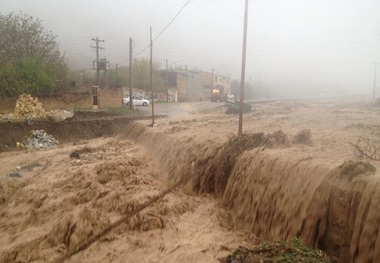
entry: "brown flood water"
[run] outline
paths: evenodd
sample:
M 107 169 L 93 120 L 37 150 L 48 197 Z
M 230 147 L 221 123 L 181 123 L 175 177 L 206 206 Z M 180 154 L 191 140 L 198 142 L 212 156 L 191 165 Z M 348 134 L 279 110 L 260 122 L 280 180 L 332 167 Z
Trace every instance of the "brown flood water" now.
M 223 109 L 218 108 L 212 113 L 179 120 L 159 120 L 155 128 L 146 127 L 147 121 L 136 122 L 107 120 L 103 123 L 97 121 L 71 129 L 76 143 L 45 151 L 0 153 L 1 171 L 5 176 L 0 181 L 0 229 L 3 234 L 0 238 L 0 259 L 10 262 L 51 261 L 79 245 L 129 212 L 138 203 L 148 200 L 171 185 L 181 182 L 184 186 L 154 204 L 146 211 L 128 220 L 126 224 L 102 239 L 95 245 L 73 257 L 69 262 L 113 262 L 140 259 L 144 262 L 217 262 L 217 257 L 227 252 L 220 247 L 239 245 L 237 233 L 242 229 L 261 239 L 286 239 L 298 236 L 307 243 L 339 258 L 344 262 L 380 262 L 380 176 L 373 168 L 380 168 L 379 162 L 356 156 L 352 146 L 359 136 L 365 136 L 376 144 L 380 135 L 378 122 L 379 110 L 359 104 L 302 103 L 276 102 L 269 104 L 255 106 L 254 111 L 245 116 L 245 137 L 236 139 L 237 119 L 234 115 L 226 116 Z M 227 210 L 232 233 L 220 227 L 218 209 L 215 204 L 220 202 Z M 22 178 L 10 178 L 5 175 L 18 165 L 23 169 Z M 83 138 L 111 135 L 121 131 L 121 136 L 84 141 Z M 80 160 L 74 160 L 68 156 L 75 150 L 80 151 Z M 19 135 L 28 134 L 27 127 L 20 127 Z M 297 141 L 300 130 L 308 138 Z M 68 130 L 60 129 L 61 136 L 69 134 Z M 15 141 L 17 131 L 7 137 Z M 52 126 L 48 133 L 54 133 L 57 128 Z M 82 135 L 88 131 L 89 137 Z M 65 142 L 71 139 L 62 137 Z
M 184 181 L 189 192 L 202 193 L 211 193 L 222 200 L 223 205 L 231 211 L 231 221 L 234 228 L 249 231 L 263 239 L 286 239 L 298 236 L 307 243 L 321 249 L 345 262 L 380 262 L 380 238 L 378 234 L 380 225 L 380 178 L 372 171 L 373 166 L 359 160 L 351 161 L 342 161 L 340 165 L 333 165 L 310 155 L 296 154 L 289 149 L 289 139 L 282 140 L 272 147 L 263 147 L 259 144 L 251 147 L 253 150 L 246 149 L 240 150 L 236 153 L 226 151 L 226 145 L 214 140 L 197 141 L 185 132 L 184 137 L 169 137 L 164 134 L 146 131 L 145 128 L 135 126 L 127 136 L 147 145 L 156 145 L 149 150 L 159 159 L 162 166 L 169 171 L 169 178 L 176 181 L 180 179 Z M 236 142 L 234 149 L 239 148 L 239 142 Z

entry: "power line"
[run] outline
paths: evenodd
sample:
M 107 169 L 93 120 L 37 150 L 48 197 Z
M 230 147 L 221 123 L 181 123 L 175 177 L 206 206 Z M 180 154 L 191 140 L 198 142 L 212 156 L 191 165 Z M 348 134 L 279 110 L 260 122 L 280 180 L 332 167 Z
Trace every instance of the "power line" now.
M 144 52 L 145 52 L 148 56 L 150 54 L 144 51 L 146 51 L 146 49 L 150 46 L 148 45 L 147 47 L 143 48 L 139 45 L 133 40 L 133 41 L 136 45 L 139 49 L 140 47 L 141 53 Z
M 189 4 L 190 0 L 188 0 L 184 5 L 179 11 L 173 18 L 165 27 L 156 37 L 153 41 L 153 42 L 158 39 L 161 35 L 170 25 L 178 16 L 187 5 Z
M 172 19 L 164 28 L 152 41 L 153 42 L 159 38 L 170 25 L 178 16 L 189 3 L 192 0 L 188 0 L 184 5 L 177 13 Z M 138 47 L 142 50 L 135 55 L 132 57 L 134 58 L 136 57 L 147 50 L 149 47 L 150 49 L 151 43 L 144 48 Z M 129 62 L 129 60 L 127 60 L 117 64 L 123 64 Z M 136 42 L 134 40 L 133 42 L 138 46 Z
M 136 57 L 147 50 L 150 46 L 149 44 L 148 46 L 147 46 L 142 50 L 136 54 L 132 56 L 134 57 L 131 58 L 135 58 Z M 130 61 L 130 59 L 127 60 L 120 63 L 117 63 L 120 65 L 126 63 Z
M 132 58 L 134 58 L 138 56 L 139 55 L 144 52 L 147 53 L 145 52 L 150 46 L 151 45 L 147 45 L 145 48 L 141 48 L 140 46 L 138 47 L 142 50 L 141 51 L 134 55 L 133 56 Z M 117 63 L 120 65 L 128 62 L 130 61 L 129 59 L 120 63 Z M 133 41 L 137 46 L 137 44 L 133 39 Z

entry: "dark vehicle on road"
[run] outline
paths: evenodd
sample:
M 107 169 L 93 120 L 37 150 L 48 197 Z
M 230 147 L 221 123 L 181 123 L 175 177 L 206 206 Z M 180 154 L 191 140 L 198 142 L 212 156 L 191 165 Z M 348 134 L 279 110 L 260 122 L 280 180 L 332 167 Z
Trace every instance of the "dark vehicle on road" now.
M 210 98 L 211 102 L 215 102 L 220 101 L 222 102 L 226 100 L 226 95 L 224 90 L 224 86 L 220 85 L 216 85 L 211 91 L 211 93 Z

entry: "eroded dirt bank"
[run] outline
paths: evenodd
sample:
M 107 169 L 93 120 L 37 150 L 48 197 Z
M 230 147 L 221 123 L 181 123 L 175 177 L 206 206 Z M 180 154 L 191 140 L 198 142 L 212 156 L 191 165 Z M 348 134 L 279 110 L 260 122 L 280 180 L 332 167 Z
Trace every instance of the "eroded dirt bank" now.
M 26 121 L 20 122 L 0 122 L 0 151 L 16 149 L 16 142 L 21 142 L 30 135 L 30 130 L 43 130 L 57 138 L 62 143 L 105 136 L 112 136 L 116 135 L 129 123 L 135 120 L 145 118 L 141 116 L 121 117 L 114 116 L 106 112 L 89 112 L 78 112 L 73 118 L 60 122 L 56 122 L 44 120 L 35 120 L 30 123 Z

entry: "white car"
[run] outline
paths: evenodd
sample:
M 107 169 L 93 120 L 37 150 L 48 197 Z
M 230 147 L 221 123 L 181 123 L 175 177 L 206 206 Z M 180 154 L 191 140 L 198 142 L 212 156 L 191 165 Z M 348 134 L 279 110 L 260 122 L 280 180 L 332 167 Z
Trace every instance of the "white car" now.
M 149 100 L 143 98 L 139 96 L 133 95 L 132 97 L 133 101 L 133 105 L 138 106 L 148 106 L 150 104 Z M 129 105 L 129 103 L 130 99 L 128 95 L 127 97 L 123 98 L 123 104 Z

